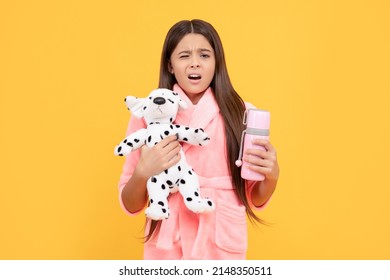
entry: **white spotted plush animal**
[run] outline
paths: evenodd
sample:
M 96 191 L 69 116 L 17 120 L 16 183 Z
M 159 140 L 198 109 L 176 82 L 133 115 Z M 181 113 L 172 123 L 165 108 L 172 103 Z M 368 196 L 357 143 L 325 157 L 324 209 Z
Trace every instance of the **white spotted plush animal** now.
M 125 102 L 132 115 L 136 117 L 145 119 L 147 127 L 139 130 L 126 137 L 119 145 L 115 147 L 114 155 L 124 156 L 146 144 L 147 146 L 152 147 L 167 136 L 176 135 L 180 141 L 199 146 L 207 145 L 210 139 L 202 128 L 191 128 L 187 126 L 173 124 L 179 109 L 185 109 L 187 106 L 178 94 L 168 89 L 164 89 L 160 88 L 153 91 L 145 98 L 140 98 L 129 96 L 125 97 Z M 154 220 L 160 220 L 168 218 L 170 213 L 167 199 L 170 193 L 179 191 L 187 208 L 196 213 L 207 212 L 214 210 L 215 206 L 211 200 L 200 196 L 199 181 L 198 177 L 192 168 L 186 161 L 184 153 L 181 149 L 181 159 L 177 164 L 166 170 L 148 179 L 147 184 L 147 188 L 149 199 L 149 204 L 145 212 L 148 217 Z

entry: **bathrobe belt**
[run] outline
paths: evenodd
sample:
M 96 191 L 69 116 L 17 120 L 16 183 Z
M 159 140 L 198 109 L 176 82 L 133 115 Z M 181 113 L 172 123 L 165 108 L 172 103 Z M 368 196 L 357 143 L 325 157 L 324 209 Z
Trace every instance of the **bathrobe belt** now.
M 158 249 L 168 250 L 172 249 L 173 243 L 176 236 L 175 230 L 178 220 L 180 209 L 185 206 L 181 194 L 171 195 L 169 206 L 170 204 L 170 209 L 176 209 L 171 212 L 170 217 L 162 222 L 156 245 Z M 205 246 L 207 241 L 207 237 L 209 233 L 211 220 L 212 216 L 211 213 L 199 213 L 199 224 L 194 242 L 191 256 L 196 259 L 205 250 Z M 223 190 L 221 189 L 229 190 L 233 189 L 230 176 L 207 178 L 199 176 L 202 195 L 204 197 L 209 197 L 216 202 L 216 198 L 213 194 L 215 190 Z

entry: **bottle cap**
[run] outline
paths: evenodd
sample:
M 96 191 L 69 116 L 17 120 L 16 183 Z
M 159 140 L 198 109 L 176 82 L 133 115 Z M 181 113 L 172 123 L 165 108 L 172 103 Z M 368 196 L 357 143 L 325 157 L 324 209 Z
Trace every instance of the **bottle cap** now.
M 248 128 L 265 129 L 269 130 L 270 126 L 270 112 L 265 110 L 255 109 L 248 109 L 246 112 L 246 121 L 244 118 L 244 124 L 246 124 Z

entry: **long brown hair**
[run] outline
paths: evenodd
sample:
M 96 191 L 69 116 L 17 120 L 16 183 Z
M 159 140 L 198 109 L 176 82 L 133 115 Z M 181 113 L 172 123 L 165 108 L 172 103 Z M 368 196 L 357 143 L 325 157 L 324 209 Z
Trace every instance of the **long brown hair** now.
M 228 165 L 235 191 L 242 204 L 246 207 L 246 211 L 251 221 L 264 222 L 256 216 L 250 207 L 246 196 L 245 187 L 245 181 L 241 178 L 240 173 L 241 169 L 234 166 L 239 154 L 241 135 L 244 128 L 242 122 L 245 109 L 245 104 L 233 87 L 228 74 L 223 47 L 220 38 L 218 34 L 212 25 L 202 20 L 196 19 L 193 20 L 184 20 L 177 23 L 168 31 L 163 47 L 161 58 L 159 87 L 173 89 L 174 84 L 177 83 L 175 76 L 170 71 L 169 65 L 171 56 L 174 50 L 182 38 L 189 33 L 194 33 L 202 35 L 206 38 L 214 50 L 216 63 L 214 76 L 210 86 L 213 92 L 224 122 L 226 137 L 226 143 L 228 159 Z M 150 239 L 155 229 L 159 227 L 160 223 L 152 221 L 149 233 L 146 238 L 146 241 Z

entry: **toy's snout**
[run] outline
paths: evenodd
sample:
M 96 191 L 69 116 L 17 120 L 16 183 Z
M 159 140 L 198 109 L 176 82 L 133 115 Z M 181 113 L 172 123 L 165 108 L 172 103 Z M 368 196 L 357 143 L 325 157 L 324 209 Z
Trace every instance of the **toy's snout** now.
M 157 104 L 158 105 L 162 105 L 166 103 L 166 102 L 165 98 L 161 97 L 157 97 L 153 99 L 153 103 Z

